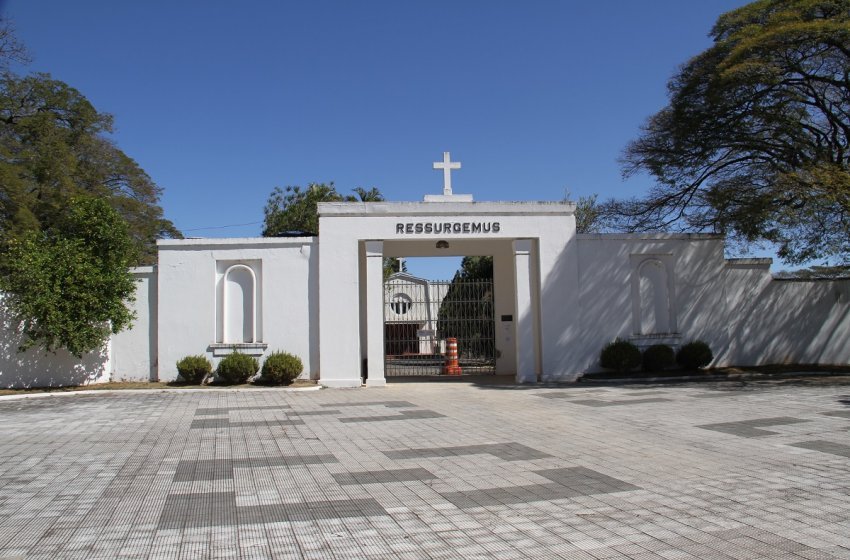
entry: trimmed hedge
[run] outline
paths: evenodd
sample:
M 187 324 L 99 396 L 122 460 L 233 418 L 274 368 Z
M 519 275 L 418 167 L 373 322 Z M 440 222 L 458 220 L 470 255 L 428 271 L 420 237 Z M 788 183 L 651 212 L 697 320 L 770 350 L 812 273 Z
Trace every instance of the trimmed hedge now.
M 657 344 L 648 347 L 643 353 L 642 362 L 643 370 L 647 372 L 662 371 L 672 366 L 675 362 L 675 352 L 669 345 L 663 344 Z
M 258 361 L 254 358 L 245 354 L 234 352 L 224 357 L 219 363 L 216 373 L 223 384 L 242 384 L 247 383 L 250 378 L 255 375 L 259 368 Z
M 713 359 L 713 355 L 708 345 L 704 341 L 696 340 L 683 345 L 676 354 L 676 361 L 682 369 L 691 370 L 696 370 L 708 365 Z
M 200 385 L 212 373 L 212 364 L 204 355 L 195 355 L 193 356 L 186 356 L 177 362 L 176 366 L 179 376 L 187 383 Z
M 612 369 L 620 373 L 625 373 L 641 365 L 642 358 L 640 350 L 631 342 L 619 339 L 616 340 L 606 345 L 602 350 L 600 356 L 600 364 L 603 368 Z
M 262 367 L 260 382 L 272 385 L 288 385 L 302 373 L 303 369 L 303 364 L 299 357 L 286 352 L 272 352 L 265 360 Z

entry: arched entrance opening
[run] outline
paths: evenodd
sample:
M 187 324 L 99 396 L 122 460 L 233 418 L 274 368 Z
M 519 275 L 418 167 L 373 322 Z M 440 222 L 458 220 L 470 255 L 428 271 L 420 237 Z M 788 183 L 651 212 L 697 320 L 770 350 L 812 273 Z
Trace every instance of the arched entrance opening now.
M 531 289 L 533 273 L 529 267 L 526 255 L 516 248 L 524 243 L 513 239 L 444 239 L 429 240 L 385 239 L 380 241 L 363 241 L 361 247 L 361 356 L 366 384 L 378 386 L 390 381 L 410 380 L 410 375 L 398 375 L 401 364 L 414 364 L 413 360 L 428 361 L 429 369 L 412 371 L 420 381 L 424 378 L 450 380 L 459 377 L 442 373 L 448 359 L 449 338 L 457 338 L 458 362 L 462 374 L 510 375 L 517 379 L 521 370 L 534 375 L 538 350 L 535 339 L 537 326 L 528 312 L 529 306 L 536 306 Z M 407 292 L 385 288 L 382 266 L 388 259 L 400 258 L 411 264 L 422 257 L 456 257 L 447 282 L 443 271 L 443 287 L 431 286 L 426 307 L 424 287 L 412 287 Z M 468 279 L 485 279 L 472 286 L 460 287 L 454 278 L 456 270 L 463 269 L 463 261 L 467 258 Z M 413 315 L 418 306 L 421 314 L 430 309 L 431 326 Z M 415 281 L 419 285 L 430 278 L 408 278 L 396 278 L 396 283 Z M 398 326 L 386 326 L 386 317 L 397 319 Z M 516 340 L 527 336 L 532 344 L 520 345 Z M 517 262 L 525 262 L 518 270 Z
M 403 377 L 430 377 L 444 375 L 492 375 L 496 373 L 495 293 L 492 255 L 457 258 L 403 258 L 387 260 L 392 269 L 385 272 L 384 291 L 384 374 L 389 381 Z M 452 358 L 456 352 L 457 364 Z

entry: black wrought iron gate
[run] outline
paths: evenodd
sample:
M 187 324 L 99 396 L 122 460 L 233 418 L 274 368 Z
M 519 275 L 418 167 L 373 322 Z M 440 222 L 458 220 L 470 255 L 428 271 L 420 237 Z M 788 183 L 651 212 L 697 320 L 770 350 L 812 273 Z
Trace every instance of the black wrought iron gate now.
M 462 374 L 495 374 L 495 330 L 492 280 L 424 281 L 402 273 L 390 277 L 384 285 L 385 376 L 441 375 L 446 364 L 447 338 L 457 338 L 459 364 Z

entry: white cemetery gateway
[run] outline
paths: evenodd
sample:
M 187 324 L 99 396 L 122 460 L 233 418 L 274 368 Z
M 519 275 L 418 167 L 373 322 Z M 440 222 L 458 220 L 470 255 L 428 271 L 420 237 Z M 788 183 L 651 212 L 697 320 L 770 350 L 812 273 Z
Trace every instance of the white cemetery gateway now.
M 446 155 L 433 166 L 445 173 L 443 194 L 426 196 L 423 202 L 344 202 L 319 204 L 320 237 L 160 240 L 158 266 L 136 269 L 138 284 L 135 327 L 112 338 L 102 352 L 79 361 L 63 354 L 16 353 L 19 341 L 7 325 L 0 358 L 0 385 L 7 387 L 74 384 L 113 380 L 175 380 L 177 361 L 187 355 L 206 354 L 214 363 L 235 350 L 262 358 L 277 349 L 298 355 L 306 366 L 303 376 L 332 387 L 384 386 L 388 353 L 401 360 L 412 354 L 443 358 L 447 347 L 438 326 L 445 290 L 402 274 L 383 281 L 383 260 L 388 257 L 455 256 L 493 256 L 493 279 L 486 306 L 491 316 L 492 372 L 513 375 L 517 382 L 570 381 L 597 369 L 600 349 L 615 338 L 629 339 L 641 347 L 661 342 L 676 346 L 696 338 L 706 341 L 715 353 L 714 365 L 754 365 L 768 363 L 850 364 L 850 281 L 782 281 L 771 278 L 768 259 L 724 259 L 724 239 L 714 235 L 660 234 L 576 234 L 574 204 L 565 202 L 477 202 L 451 191 L 450 172 L 461 167 Z M 415 343 L 389 353 L 388 339 L 409 330 Z M 420 293 L 399 291 L 399 285 L 421 285 Z M 393 320 L 409 327 L 386 327 Z

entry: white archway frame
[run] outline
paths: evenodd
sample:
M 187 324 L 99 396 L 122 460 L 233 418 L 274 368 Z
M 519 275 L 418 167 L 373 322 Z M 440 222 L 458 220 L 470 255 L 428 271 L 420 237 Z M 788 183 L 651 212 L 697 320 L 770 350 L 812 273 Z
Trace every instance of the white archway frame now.
M 636 336 L 657 336 L 663 334 L 674 334 L 678 333 L 677 303 L 675 273 L 675 256 L 670 253 L 648 253 L 644 254 L 630 254 L 631 270 L 632 334 Z M 642 271 L 650 262 L 657 266 L 659 263 L 666 279 L 666 294 L 664 305 L 667 321 L 667 333 L 656 332 L 652 333 L 644 333 L 642 327 L 642 312 L 641 281 Z
M 222 324 L 222 334 L 224 343 L 233 343 L 234 341 L 229 330 L 229 323 L 227 315 L 228 309 L 228 279 L 231 273 L 235 270 L 247 270 L 250 275 L 251 281 L 251 311 L 250 340 L 244 340 L 243 343 L 252 343 L 257 342 L 257 322 L 258 318 L 257 311 L 257 280 L 255 271 L 249 266 L 244 264 L 234 264 L 226 269 L 223 276 L 221 316 Z M 244 331 L 244 322 L 243 324 L 243 333 Z

